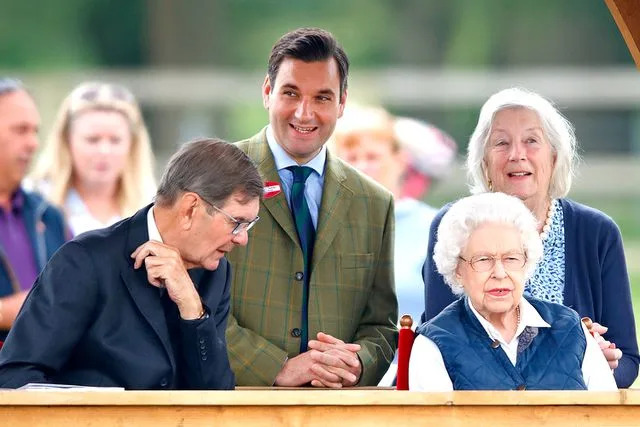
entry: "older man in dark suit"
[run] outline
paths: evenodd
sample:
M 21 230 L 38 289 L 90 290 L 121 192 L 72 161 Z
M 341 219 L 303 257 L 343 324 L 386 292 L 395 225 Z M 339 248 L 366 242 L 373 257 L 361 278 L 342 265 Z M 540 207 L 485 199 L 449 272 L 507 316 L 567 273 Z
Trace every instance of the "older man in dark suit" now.
M 247 245 L 249 228 L 257 221 L 262 182 L 252 161 L 234 145 L 215 140 L 200 140 L 186 145 L 171 159 L 160 184 L 155 203 L 109 228 L 85 234 L 65 245 L 56 253 L 34 285 L 0 353 L 0 387 L 19 387 L 30 382 L 48 382 L 98 386 L 118 386 L 130 389 L 230 389 L 234 387 L 234 376 L 230 368 L 226 350 L 225 332 L 230 300 L 231 269 L 224 255 L 238 245 Z

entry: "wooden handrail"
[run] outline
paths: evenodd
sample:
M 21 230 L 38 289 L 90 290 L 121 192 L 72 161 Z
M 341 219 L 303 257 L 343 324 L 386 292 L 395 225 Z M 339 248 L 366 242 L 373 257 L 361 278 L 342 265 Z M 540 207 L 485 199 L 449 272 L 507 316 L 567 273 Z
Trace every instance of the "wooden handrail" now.
M 0 390 L 0 406 L 87 406 L 134 406 L 143 405 L 156 406 L 179 405 L 191 406 L 212 405 L 245 406 L 249 405 L 274 407 L 295 405 L 310 406 L 355 406 L 359 405 L 382 406 L 406 405 L 413 406 L 436 406 L 440 405 L 453 406 L 482 406 L 547 405 L 560 406 L 583 405 L 619 405 L 640 407 L 640 389 L 622 390 L 611 392 L 563 391 L 464 391 L 442 392 L 417 392 L 370 388 L 365 389 L 353 388 L 340 390 L 314 389 L 263 388 L 255 387 L 245 388 L 241 387 L 233 391 L 37 391 Z
M 640 13 L 637 0 L 604 0 L 619 29 L 638 68 L 640 69 Z
M 531 425 L 541 426 L 558 425 L 600 426 L 604 425 L 637 426 L 640 419 L 640 390 L 622 390 L 618 392 L 539 392 L 529 391 L 424 393 L 407 391 L 359 389 L 339 390 L 324 390 L 243 389 L 234 391 L 134 391 L 116 392 L 94 391 L 0 391 L 0 426 L 57 427 L 111 425 L 140 427 L 177 426 L 298 425 L 326 427 L 336 425 L 362 426 L 395 425 L 404 421 L 419 425 L 487 425 L 498 426 Z

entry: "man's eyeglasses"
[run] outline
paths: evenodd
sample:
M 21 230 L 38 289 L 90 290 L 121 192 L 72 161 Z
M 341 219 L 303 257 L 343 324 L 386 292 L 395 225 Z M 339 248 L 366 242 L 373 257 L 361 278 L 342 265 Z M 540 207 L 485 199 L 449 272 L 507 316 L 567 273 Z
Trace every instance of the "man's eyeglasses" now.
M 243 222 L 236 219 L 232 216 L 223 210 L 203 199 L 202 200 L 206 203 L 212 207 L 217 211 L 221 213 L 227 217 L 234 225 L 234 227 L 232 231 L 232 235 L 237 235 L 244 230 L 249 231 L 258 221 L 261 218 L 258 216 L 252 220 L 247 222 Z
M 479 272 L 487 272 L 492 270 L 495 266 L 496 260 L 500 259 L 502 265 L 505 270 L 514 271 L 520 270 L 525 266 L 527 258 L 525 254 L 519 253 L 513 253 L 509 254 L 506 254 L 499 257 L 486 255 L 481 255 L 473 256 L 468 260 L 459 255 L 461 260 L 469 264 L 474 271 Z

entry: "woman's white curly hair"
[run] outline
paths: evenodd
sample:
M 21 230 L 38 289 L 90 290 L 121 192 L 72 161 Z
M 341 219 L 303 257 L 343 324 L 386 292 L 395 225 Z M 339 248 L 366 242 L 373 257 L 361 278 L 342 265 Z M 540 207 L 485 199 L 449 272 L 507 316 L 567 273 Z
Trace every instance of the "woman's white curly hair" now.
M 496 192 L 479 194 L 466 197 L 454 203 L 443 217 L 437 231 L 437 238 L 433 256 L 438 272 L 443 275 L 445 281 L 451 288 L 454 294 L 459 295 L 463 293 L 463 285 L 456 279 L 456 271 L 460 256 L 474 230 L 479 226 L 486 223 L 501 223 L 517 229 L 521 235 L 522 248 L 527 258 L 525 266 L 525 281 L 533 274 L 537 263 L 541 258 L 543 253 L 543 246 L 537 230 L 537 220 L 520 199 L 502 193 Z

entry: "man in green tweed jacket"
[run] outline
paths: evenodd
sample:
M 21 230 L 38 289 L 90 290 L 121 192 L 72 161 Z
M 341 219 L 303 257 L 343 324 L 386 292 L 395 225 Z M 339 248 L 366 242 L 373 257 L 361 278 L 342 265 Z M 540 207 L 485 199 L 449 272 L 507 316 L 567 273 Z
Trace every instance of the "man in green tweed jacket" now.
M 233 266 L 232 309 L 227 328 L 228 353 L 238 385 L 316 386 L 320 387 L 367 386 L 376 385 L 389 366 L 395 351 L 397 308 L 392 269 L 394 221 L 392 197 L 390 193 L 328 152 L 325 145 L 343 111 L 347 94 L 348 58 L 332 35 L 324 30 L 304 28 L 285 34 L 273 47 L 262 92 L 265 107 L 269 112 L 270 124 L 257 135 L 238 144 L 255 162 L 266 183 L 265 196 L 260 207 L 260 220 L 254 228 L 249 244 L 227 255 Z M 292 207 L 292 187 L 298 166 L 308 167 L 304 183 L 304 215 Z M 312 248 L 301 244 L 300 223 L 303 216 L 313 222 Z

